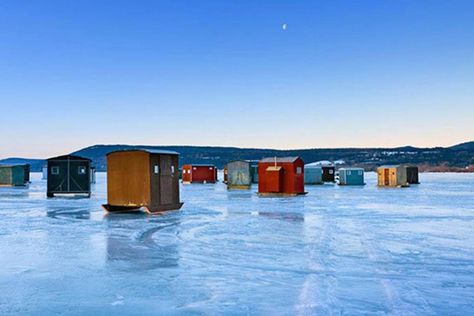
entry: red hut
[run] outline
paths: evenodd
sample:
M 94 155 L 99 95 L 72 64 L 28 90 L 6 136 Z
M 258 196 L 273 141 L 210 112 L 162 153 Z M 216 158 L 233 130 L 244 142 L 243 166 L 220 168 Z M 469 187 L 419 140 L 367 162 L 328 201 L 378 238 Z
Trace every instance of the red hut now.
M 258 168 L 258 175 L 259 179 L 258 184 L 258 193 L 261 195 L 294 195 L 305 194 L 304 189 L 304 161 L 299 157 L 281 157 L 279 158 L 276 157 L 272 158 L 265 158 L 259 161 Z
M 194 165 L 188 164 L 182 166 L 182 182 L 186 184 L 193 183 L 215 183 L 217 179 L 217 169 L 214 165 L 192 164 Z

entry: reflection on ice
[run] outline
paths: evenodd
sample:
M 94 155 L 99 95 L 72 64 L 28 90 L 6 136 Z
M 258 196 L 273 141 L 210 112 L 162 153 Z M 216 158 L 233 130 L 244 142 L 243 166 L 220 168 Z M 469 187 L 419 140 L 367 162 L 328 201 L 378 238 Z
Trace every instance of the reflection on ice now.
M 48 210 L 47 212 L 47 216 L 52 218 L 61 219 L 74 219 L 83 220 L 90 219 L 90 211 L 87 209 L 75 208 L 71 208 L 67 209 L 59 208 L 61 209 L 52 210 Z
M 258 215 L 272 219 L 276 219 L 281 220 L 293 222 L 300 222 L 304 221 L 304 215 L 300 213 L 290 212 L 258 212 Z
M 107 242 L 107 261 L 115 268 L 134 271 L 139 270 L 143 271 L 161 268 L 168 268 L 177 266 L 179 258 L 177 247 L 177 226 L 180 220 L 176 217 L 167 218 L 166 214 L 162 215 L 151 215 L 140 212 L 133 213 L 108 213 L 106 217 L 108 227 Z

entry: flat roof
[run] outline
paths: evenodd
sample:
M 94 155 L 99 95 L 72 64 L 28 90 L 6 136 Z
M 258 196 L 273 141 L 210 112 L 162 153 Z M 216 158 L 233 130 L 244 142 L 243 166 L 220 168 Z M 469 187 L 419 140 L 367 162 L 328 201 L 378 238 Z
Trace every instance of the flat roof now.
M 401 167 L 401 165 L 382 165 L 377 168 L 394 168 Z
M 135 148 L 131 148 L 129 149 L 122 149 L 109 152 L 107 155 L 114 153 L 121 152 L 129 152 L 138 151 L 145 152 L 151 154 L 160 154 L 175 155 L 179 155 L 179 153 L 174 151 L 163 150 L 157 149 L 153 149 Z
M 288 157 L 276 157 L 264 158 L 259 161 L 261 162 L 268 163 L 275 162 L 275 158 L 277 163 L 279 162 L 282 163 L 294 162 L 301 157 L 295 156 L 292 156 Z
M 211 164 L 185 164 L 182 166 L 186 166 L 186 165 L 194 167 L 215 167 L 215 165 Z
M 310 163 L 312 164 L 305 164 L 305 166 L 303 167 L 310 169 L 322 169 L 323 166 L 314 164 L 315 163 Z
M 345 168 L 340 168 L 337 170 L 364 170 L 363 168 L 355 167 L 349 167 Z

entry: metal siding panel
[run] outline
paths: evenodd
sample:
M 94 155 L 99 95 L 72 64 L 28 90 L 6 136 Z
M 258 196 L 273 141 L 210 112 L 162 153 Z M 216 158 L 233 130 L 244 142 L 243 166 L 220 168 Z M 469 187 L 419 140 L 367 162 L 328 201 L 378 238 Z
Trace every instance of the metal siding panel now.
M 251 176 L 250 163 L 245 161 L 234 161 L 227 164 L 227 181 L 228 187 L 250 186 L 252 181 L 251 180 Z

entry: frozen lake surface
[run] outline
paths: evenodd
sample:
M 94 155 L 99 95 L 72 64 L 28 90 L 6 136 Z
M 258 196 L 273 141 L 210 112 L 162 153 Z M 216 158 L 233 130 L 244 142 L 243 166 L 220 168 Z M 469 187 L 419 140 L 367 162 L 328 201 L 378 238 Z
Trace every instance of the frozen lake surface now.
M 225 314 L 306 315 L 314 314 L 470 315 L 474 315 L 474 174 L 419 174 L 422 184 L 403 189 L 381 189 L 375 187 L 375 174 L 368 173 L 365 187 L 307 186 L 308 196 L 292 198 L 257 198 L 255 185 L 251 191 L 227 191 L 224 184 L 182 186 L 181 197 L 185 204 L 181 210 L 154 217 L 141 214 L 106 215 L 100 205 L 106 202 L 105 174 L 98 175 L 92 199 L 45 199 L 45 183 L 40 174 L 33 174 L 30 188 L 0 188 L 0 315 L 88 315 Z

